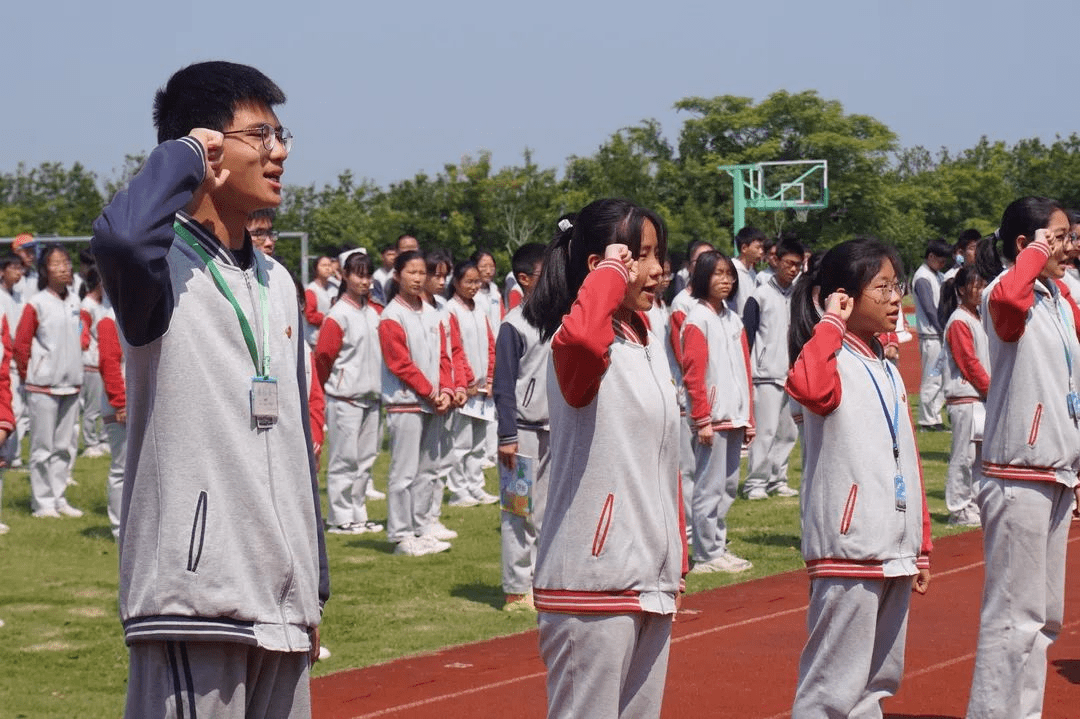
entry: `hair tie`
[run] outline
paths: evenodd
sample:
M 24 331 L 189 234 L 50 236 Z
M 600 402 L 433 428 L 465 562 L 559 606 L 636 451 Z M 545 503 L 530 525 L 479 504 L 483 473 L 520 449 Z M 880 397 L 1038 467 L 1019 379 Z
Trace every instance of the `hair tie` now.
M 558 227 L 560 231 L 565 232 L 573 228 L 573 225 L 570 220 L 564 218 L 558 221 Z

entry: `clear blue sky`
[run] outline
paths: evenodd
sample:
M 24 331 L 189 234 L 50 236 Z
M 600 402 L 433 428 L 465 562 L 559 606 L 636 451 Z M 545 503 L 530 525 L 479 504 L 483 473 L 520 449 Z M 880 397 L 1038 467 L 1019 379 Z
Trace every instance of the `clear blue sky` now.
M 291 184 L 332 183 L 344 169 L 385 185 L 489 149 L 496 167 L 518 163 L 526 146 L 541 166 L 562 168 L 569 155 L 589 155 L 617 129 L 656 117 L 673 141 L 682 122 L 671 106 L 682 97 L 736 94 L 760 100 L 775 90 L 817 90 L 823 97 L 840 101 L 847 112 L 868 114 L 890 126 L 904 146 L 966 148 L 983 135 L 1008 142 L 1035 136 L 1048 140 L 1078 130 L 1080 108 L 1073 82 L 1080 72 L 1080 44 L 1074 40 L 1080 6 L 1075 0 L 819 0 L 815 2 L 564 1 L 350 2 L 255 0 L 159 4 L 129 1 L 60 2 L 20 2 L 4 9 L 5 59 L 0 172 L 13 172 L 18 162 L 79 161 L 104 179 L 113 176 L 127 154 L 151 150 L 155 142 L 150 117 L 153 92 L 179 67 L 199 60 L 224 59 L 256 65 L 282 86 L 290 100 L 278 113 L 297 139 L 283 179 Z

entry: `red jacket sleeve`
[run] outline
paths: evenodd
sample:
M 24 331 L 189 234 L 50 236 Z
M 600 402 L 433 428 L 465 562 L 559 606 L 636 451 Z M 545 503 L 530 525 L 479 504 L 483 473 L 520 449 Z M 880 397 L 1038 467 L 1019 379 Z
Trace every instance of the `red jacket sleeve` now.
M 1056 280 L 1056 283 L 1061 293 L 1067 300 L 1073 316 L 1078 340 L 1080 340 L 1080 308 L 1077 304 L 1076 298 L 1073 297 L 1067 285 L 1061 280 Z
M 441 324 L 439 326 L 440 347 L 439 350 L 439 379 L 440 391 L 452 396 L 454 391 L 454 369 L 450 354 L 451 348 L 448 339 L 448 332 L 446 327 Z
M 305 298 L 304 315 L 307 322 L 314 327 L 321 327 L 324 320 L 324 315 L 318 311 L 318 303 L 317 298 L 313 290 L 307 289 L 304 294 Z
M 311 381 L 309 389 L 309 417 L 313 444 L 321 447 L 324 441 L 325 411 L 325 396 L 321 381 Z M 313 375 L 313 379 L 317 378 L 315 354 L 312 354 L 311 359 Z
M 512 310 L 520 304 L 523 298 L 523 294 L 519 286 L 515 285 L 510 291 L 508 299 L 508 309 Z
M 495 369 L 495 339 L 491 328 L 490 321 L 486 325 L 487 329 L 488 349 L 488 372 L 486 380 L 489 383 L 493 382 Z
M 787 378 L 786 392 L 806 409 L 821 416 L 827 416 L 839 406 L 842 396 L 842 389 L 837 364 L 837 353 L 841 349 L 846 323 L 836 314 L 827 313 L 817 324 L 811 337 L 804 346 Z
M 990 379 L 988 374 L 977 358 L 974 343 L 974 338 L 969 326 L 962 321 L 954 321 L 949 327 L 945 338 L 957 366 L 964 378 L 985 398 L 988 391 Z
M 1034 241 L 1019 253 L 1015 265 L 1004 273 L 998 283 L 991 292 L 988 302 L 990 318 L 994 329 L 1000 339 L 1007 342 L 1017 342 L 1025 330 L 1027 315 L 1034 303 L 1034 286 L 1050 255 L 1050 248 L 1046 241 Z
M 10 375 L 10 371 L 0 371 L 0 429 L 7 430 L 10 434 L 15 428 L 15 420 L 12 405 L 12 393 Z M 3 348 L 0 360 L 3 368 L 10 368 L 12 357 L 12 342 L 10 338 L 10 332 L 6 316 L 0 316 L 0 329 L 3 335 L 0 339 Z
M 86 310 L 80 309 L 80 345 L 82 350 L 85 351 L 89 349 L 91 340 L 91 329 L 92 319 L 90 313 Z
M 687 314 L 679 310 L 674 310 L 671 315 L 669 342 L 672 348 L 674 356 L 680 368 L 685 369 L 682 357 L 682 350 L 681 329 Z
M 411 359 L 404 329 L 398 322 L 391 320 L 382 320 L 378 326 L 378 333 L 385 364 L 390 371 L 420 396 L 433 401 L 437 393 L 436 390 Z
M 586 406 L 595 398 L 603 375 L 610 363 L 610 347 L 615 338 L 613 318 L 625 294 L 630 275 L 622 263 L 614 260 L 603 260 L 585 279 L 571 308 L 553 337 L 551 345 L 554 367 L 559 386 L 565 400 L 571 406 L 579 408 Z
M 333 318 L 326 318 L 320 331 L 316 347 L 313 354 L 315 372 L 314 376 L 320 386 L 324 385 L 328 379 L 334 364 L 341 350 L 343 335 L 342 329 Z
M 466 357 L 460 331 L 460 325 L 455 314 L 449 313 L 450 349 L 453 374 L 455 379 L 454 388 L 463 391 L 472 386 L 476 381 Z
M 32 342 L 36 334 L 38 323 L 35 309 L 30 303 L 24 306 L 18 326 L 13 347 L 13 354 L 21 381 L 25 382 L 26 378 L 28 365 L 31 353 Z
M 115 321 L 110 317 L 105 317 L 98 322 L 98 331 L 100 372 L 109 404 L 115 409 L 124 409 L 126 405 L 126 395 L 125 380 L 122 369 L 123 353 Z
M 690 415 L 696 428 L 701 428 L 710 423 L 712 410 L 706 385 L 707 368 L 709 359 L 707 341 L 701 329 L 694 325 L 684 325 L 682 336 L 682 353 L 684 374 L 683 378 L 687 396 L 690 401 L 691 411 Z

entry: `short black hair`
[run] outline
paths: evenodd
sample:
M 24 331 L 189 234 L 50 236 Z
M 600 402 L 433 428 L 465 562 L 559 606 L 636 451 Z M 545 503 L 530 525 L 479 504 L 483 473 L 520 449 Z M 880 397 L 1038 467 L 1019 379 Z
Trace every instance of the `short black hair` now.
M 729 298 L 737 296 L 739 288 L 739 275 L 730 257 L 719 251 L 712 250 L 701 255 L 698 259 L 693 273 L 690 278 L 689 284 L 691 296 L 699 300 L 708 298 L 712 277 L 718 264 L 725 263 L 733 277 L 733 283 Z
M 276 208 L 264 208 L 253 211 L 248 218 L 254 220 L 266 219 L 273 223 L 276 217 Z
M 928 244 L 924 258 L 928 258 L 932 255 L 937 257 L 953 259 L 953 247 L 942 238 L 931 240 Z
M 757 240 L 764 242 L 767 238 L 766 234 L 761 230 L 752 226 L 746 226 L 739 231 L 735 237 L 735 246 L 737 251 L 741 251 L 746 246 Z
M 22 262 L 20 258 L 13 254 L 6 254 L 0 257 L 0 271 L 6 270 L 9 266 L 14 265 L 22 266 Z
M 542 263 L 546 246 L 542 244 L 533 242 L 521 245 L 514 253 L 511 260 L 511 266 L 515 280 L 519 274 L 531 275 L 537 266 Z
M 796 239 L 792 238 L 784 238 L 776 243 L 775 247 L 776 251 L 776 256 L 778 259 L 787 255 L 797 254 L 801 258 L 805 256 L 806 249 L 804 245 Z
M 971 244 L 978 242 L 982 238 L 982 234 L 979 230 L 972 228 L 962 231 L 955 246 L 958 251 L 963 251 Z
M 249 105 L 272 107 L 284 103 L 286 98 L 282 90 L 262 72 L 250 66 L 224 61 L 209 61 L 190 65 L 174 73 L 165 86 L 157 91 L 153 105 L 153 119 L 159 143 L 187 136 L 192 129 L 200 127 L 223 132 L 231 122 L 238 107 Z

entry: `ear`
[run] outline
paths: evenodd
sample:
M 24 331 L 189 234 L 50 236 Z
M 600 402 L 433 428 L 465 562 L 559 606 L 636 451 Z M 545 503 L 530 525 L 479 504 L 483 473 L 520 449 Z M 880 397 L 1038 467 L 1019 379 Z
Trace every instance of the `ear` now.
M 1024 235 L 1019 235 L 1015 241 L 1016 246 L 1017 254 L 1025 248 L 1030 242 L 1029 238 Z
M 602 255 L 596 254 L 590 254 L 587 259 L 587 265 L 590 272 L 595 270 L 598 265 L 603 259 Z

